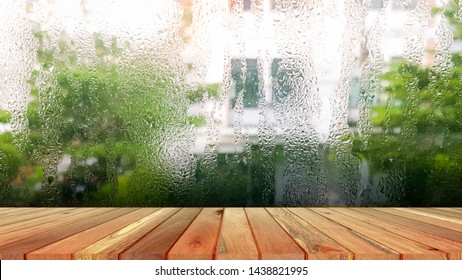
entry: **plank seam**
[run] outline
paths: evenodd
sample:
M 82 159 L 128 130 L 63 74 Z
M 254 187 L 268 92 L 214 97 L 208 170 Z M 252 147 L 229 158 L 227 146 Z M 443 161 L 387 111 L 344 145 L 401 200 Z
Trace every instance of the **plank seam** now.
M 411 239 L 398 233 L 390 231 L 384 228 L 380 227 L 376 225 L 372 225 L 375 227 L 381 230 L 385 231 L 394 235 L 397 235 L 401 237 L 401 239 L 409 240 L 409 241 L 418 243 L 425 246 L 431 247 L 430 251 L 431 250 L 434 249 L 442 253 L 446 256 L 446 259 L 449 259 L 449 253 L 447 252 L 429 245 L 421 242 L 417 240 Z M 345 216 L 350 218 L 355 219 L 355 218 L 349 215 L 342 212 L 339 212 L 334 209 L 331 208 L 330 210 L 331 210 L 342 216 Z M 359 220 L 360 222 L 367 223 L 365 222 Z M 383 243 L 378 242 L 381 244 Z M 385 244 L 382 245 L 386 246 Z M 407 226 L 406 226 L 404 227 L 409 227 Z
M 225 215 L 226 207 L 223 207 L 222 217 L 221 218 L 220 225 L 217 238 L 216 237 L 216 242 L 214 248 L 215 248 L 212 257 L 215 261 L 217 259 L 218 251 L 219 250 L 218 245 L 219 244 L 222 231 L 222 228 Z
M 132 247 L 146 236 L 158 227 L 164 223 L 174 215 L 179 212 L 182 208 L 178 208 L 178 210 L 176 211 L 156 226 L 151 229 L 137 239 L 132 243 L 125 248 L 120 251 L 117 255 L 117 259 L 120 260 L 121 260 L 121 255 L 125 252 Z M 159 211 L 165 208 L 158 208 L 157 210 L 150 214 L 148 215 L 151 215 L 156 212 Z M 138 220 L 136 221 L 138 221 L 142 219 L 142 218 Z
M 343 245 L 341 244 L 336 240 L 324 232 L 318 227 L 313 223 L 310 222 L 289 209 L 287 209 L 288 212 L 306 222 L 315 228 L 322 234 L 329 238 L 337 243 L 345 249 L 352 255 L 354 261 L 356 259 L 356 255 L 355 253 L 351 251 Z M 322 217 L 318 214 L 314 212 L 310 211 L 312 213 L 315 215 Z M 345 228 L 350 229 L 346 227 L 337 223 L 336 224 Z M 300 207 L 308 210 L 310 210 L 309 209 L 305 207 Z M 333 221 L 329 219 L 331 222 L 335 222 Z M 351 232 L 355 233 L 357 232 L 353 231 Z
M 439 225 L 431 223 L 413 219 L 408 217 L 402 216 L 396 213 L 392 213 L 385 211 L 384 211 L 379 208 L 375 208 L 373 209 L 383 214 L 388 215 L 394 216 L 399 218 L 402 219 L 410 220 L 416 223 L 423 225 L 429 226 L 434 228 L 438 228 L 444 231 L 452 231 L 457 233 L 458 234 L 462 234 L 462 232 L 455 229 L 449 228 Z M 455 240 L 455 241 L 460 242 L 460 241 Z M 398 223 L 402 224 L 399 222 L 398 222 Z
M 175 245 L 178 241 L 188 229 L 195 220 L 204 209 L 203 207 L 200 211 L 198 211 L 194 218 L 193 218 L 181 233 L 182 234 L 179 234 L 177 238 L 172 244 L 169 249 L 165 252 L 164 259 L 167 260 L 169 259 L 168 256 L 171 250 Z
M 24 259 L 27 260 L 29 259 L 27 257 L 29 253 L 30 253 L 52 244 L 81 233 L 92 228 L 113 220 L 128 214 L 134 212 L 132 211 L 136 211 L 136 209 L 135 209 L 120 216 L 112 218 L 107 221 L 103 222 L 88 229 L 85 229 L 79 232 L 77 232 L 71 235 L 58 240 L 55 240 L 54 242 L 47 244 L 43 244 L 45 245 L 36 248 L 30 251 L 25 252 L 24 255 Z M 71 254 L 71 259 L 75 259 L 74 253 Z M 58 228 L 54 228 L 51 230 L 50 231 L 61 228 L 62 227 L 56 227 Z M 65 226 L 74 224 L 75 223 L 72 223 L 64 225 Z M 107 211 L 106 213 L 107 213 L 111 211 Z M 96 209 L 101 209 L 99 208 L 98 208 Z M 77 220 L 76 224 L 78 222 Z
M 326 216 L 321 215 L 314 211 L 310 211 L 312 210 L 308 207 L 305 207 L 307 210 L 315 214 L 323 217 L 338 225 L 346 228 L 358 234 L 362 234 L 351 228 L 347 225 L 342 224 L 333 220 Z M 386 243 L 385 245 L 384 243 L 374 239 L 367 236 L 364 237 L 374 240 L 373 241 L 378 243 L 385 247 L 388 247 Z M 399 259 L 402 260 L 404 259 L 404 254 L 400 252 L 396 252 L 399 254 Z M 328 210 L 332 210 L 332 208 L 327 208 Z
M 415 231 L 420 232 L 423 234 L 437 237 L 448 241 L 455 242 L 451 240 L 429 232 L 423 231 L 419 229 L 410 226 L 397 223 L 393 221 L 387 220 L 379 217 L 375 217 L 361 212 L 354 209 L 351 209 L 355 212 L 372 217 L 372 218 L 376 218 L 383 221 L 407 228 L 408 228 Z M 454 253 L 446 250 L 437 248 L 429 244 L 424 243 L 416 239 L 412 239 L 403 235 L 398 232 L 388 231 L 385 226 L 384 228 L 380 227 L 381 228 L 385 231 L 398 235 L 405 239 L 419 243 L 423 245 L 431 247 L 445 254 L 446 254 L 447 259 L 450 259 L 450 255 Z M 342 213 L 352 218 L 354 218 L 352 216 Z
M 454 219 L 450 217 L 444 217 L 444 215 L 435 214 L 431 212 L 427 212 L 416 209 L 411 209 L 397 208 L 393 208 L 399 211 L 417 215 L 418 216 L 425 217 L 431 219 L 435 219 L 435 221 L 445 222 L 454 224 L 458 225 L 462 225 L 462 220 L 458 222 L 456 218 L 455 220 L 457 221 L 453 221 Z M 445 227 L 447 226 L 443 226 L 441 227 Z
M 12 222 L 1 225 L 2 226 L 12 225 L 13 224 L 25 222 L 37 219 L 38 218 L 46 217 L 49 216 L 57 214 L 61 214 L 67 211 L 69 211 L 79 209 L 74 207 L 69 209 L 60 211 L 55 213 L 45 213 L 45 214 L 38 217 L 26 218 L 26 219 L 15 222 Z M 48 209 L 42 209 L 45 210 L 50 210 Z M 17 213 L 14 215 L 19 214 L 21 213 Z M 51 208 L 49 209 L 53 209 L 55 208 Z M 20 210 L 19 212 L 21 212 Z
M 253 226 L 248 217 L 247 210 L 247 208 L 244 208 L 244 212 L 251 231 L 252 237 L 255 243 L 257 249 L 258 255 L 258 259 L 261 260 L 263 259 L 262 254 L 260 246 L 258 243 L 257 239 L 255 235 L 255 228 L 254 230 Z
M 217 237 L 215 239 L 214 251 L 212 255 L 212 259 L 216 260 L 217 252 L 219 241 L 220 235 L 222 228 L 224 217 L 224 212 L 226 208 L 227 207 L 223 207 L 222 210 L 220 223 Z
M 351 230 L 354 232 L 356 232 L 356 231 L 348 227 L 347 225 L 343 225 L 333 220 L 328 218 L 329 217 L 324 217 L 332 221 L 333 222 L 334 222 Z M 399 258 L 400 260 L 404 260 L 404 253 L 398 252 L 399 254 Z M 376 242 L 386 247 L 387 245 L 382 242 L 381 242 L 377 240 L 373 239 Z M 333 211 L 339 214 L 342 214 L 338 212 L 334 210 L 332 210 L 336 207 L 332 207 L 328 209 L 332 211 Z M 313 212 L 316 214 L 318 213 Z
M 74 224 L 80 222 L 78 221 L 73 221 L 75 222 L 65 223 L 64 223 L 59 226 L 48 229 L 42 232 L 38 233 L 39 234 L 51 233 L 58 229 L 60 229 L 64 227 L 73 225 Z M 15 243 L 20 242 L 25 239 L 31 238 L 31 237 L 35 235 L 32 235 L 23 237 L 22 238 L 12 242 L 1 245 L 0 248 L 5 246 L 9 246 Z M 85 212 L 79 214 L 77 215 L 85 214 L 89 212 L 92 212 L 100 208 L 94 208 L 96 209 L 91 209 Z M 26 253 L 23 255 L 23 259 L 26 259 Z M 42 248 L 44 246 L 42 246 L 38 248 Z M 109 212 L 110 211 L 106 211 L 105 213 Z M 28 253 L 32 252 L 33 251 L 29 251 Z M 52 223 L 52 221 L 49 222 Z
M 282 225 L 277 221 L 265 207 L 264 209 L 276 223 L 289 237 L 299 248 L 303 253 L 304 251 L 304 259 L 306 260 L 310 259 L 308 257 L 308 252 L 305 251 L 291 235 L 290 233 L 286 231 Z M 290 213 L 292 213 L 293 212 L 289 211 L 284 207 L 283 207 L 279 209 L 282 209 Z

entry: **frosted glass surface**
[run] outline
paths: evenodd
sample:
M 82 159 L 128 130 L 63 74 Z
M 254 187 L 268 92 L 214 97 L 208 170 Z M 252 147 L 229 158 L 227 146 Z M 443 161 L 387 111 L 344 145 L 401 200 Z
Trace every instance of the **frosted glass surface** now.
M 458 1 L 429 0 L 139 0 L 13 0 L 0 2 L 0 206 L 327 206 L 462 206 L 462 13 Z

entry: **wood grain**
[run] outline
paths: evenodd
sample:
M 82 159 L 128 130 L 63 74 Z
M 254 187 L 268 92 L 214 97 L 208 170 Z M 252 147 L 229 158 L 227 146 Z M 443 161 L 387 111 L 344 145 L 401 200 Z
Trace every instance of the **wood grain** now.
M 10 213 L 10 211 L 21 210 L 21 209 L 25 210 L 25 208 L 21 208 L 9 207 L 0 207 L 0 216 L 4 215 L 2 214 Z
M 398 235 L 390 232 L 384 231 L 373 225 L 362 222 L 327 208 L 311 208 L 310 210 L 353 230 L 377 242 L 385 245 L 396 251 L 400 252 L 400 259 L 447 259 L 447 252 L 436 251 L 431 247 L 408 239 L 404 239 Z
M 68 214 L 72 214 L 72 210 L 78 210 L 75 208 L 43 208 L 35 211 L 22 213 L 24 212 L 16 212 L 11 215 L 4 217 L 0 220 L 0 232 L 1 234 L 22 229 L 39 224 L 44 223 L 58 219 L 63 216 Z
M 397 260 L 401 257 L 399 253 L 369 238 L 330 220 L 307 209 L 303 208 L 289 208 L 289 210 L 300 217 L 325 234 L 340 244 L 353 253 L 354 260 L 378 260 L 382 259 Z
M 458 213 L 459 212 L 455 212 L 449 211 L 446 207 L 446 209 L 426 208 L 416 208 L 416 210 L 424 210 L 428 212 L 438 214 L 455 218 L 462 220 L 462 212 Z
M 205 260 L 210 260 L 215 258 L 215 249 L 217 244 L 217 240 L 221 224 L 223 213 L 223 208 L 204 208 L 179 239 L 167 253 L 167 259 L 182 259 Z
M 305 259 L 306 257 L 305 253 L 285 231 L 280 226 L 264 208 L 246 208 L 245 209 L 257 247 L 259 251 L 261 259 Z
M 433 209 L 437 209 L 446 211 L 455 213 L 460 214 L 462 214 L 462 208 L 454 208 L 442 207 L 438 207 L 436 208 L 431 208 Z
M 280 208 L 267 208 L 267 210 L 273 217 L 276 221 L 307 254 L 307 259 L 335 259 L 339 260 L 346 259 L 353 259 L 353 255 L 351 252 L 329 237 L 325 235 L 316 228 L 307 222 L 286 209 Z
M 191 223 L 201 210 L 200 208 L 186 208 L 182 209 L 145 236 L 131 247 L 120 255 L 120 259 L 134 259 L 139 260 L 143 259 L 150 260 L 161 260 L 166 259 L 166 255 L 168 251 Z
M 8 244 L 0 247 L 0 259 L 24 259 L 26 253 L 30 252 L 47 245 L 85 230 L 115 218 L 121 215 L 133 211 L 133 209 L 122 208 L 120 209 L 96 209 L 96 211 L 90 211 L 94 214 L 100 210 L 101 214 L 94 215 L 86 219 L 63 226 L 51 231 L 31 236 L 14 243 Z
M 430 224 L 461 232 L 462 232 L 462 225 L 457 223 L 450 222 L 445 220 L 442 220 L 437 218 L 431 217 L 420 212 L 411 212 L 404 210 L 406 209 L 398 208 L 378 208 L 378 210 L 396 215 L 403 217 Z
M 0 228 L 0 246 L 15 242 L 24 239 L 47 232 L 56 230 L 56 229 L 66 225 L 74 223 L 79 221 L 88 219 L 98 214 L 111 211 L 111 209 L 98 209 L 94 208 L 90 209 L 86 208 L 80 209 L 72 209 L 72 215 L 68 212 L 66 216 L 58 220 L 43 222 L 45 223 L 33 223 L 36 225 L 22 228 L 20 226 L 17 230 L 4 233 L 2 233 Z
M 90 259 L 100 259 L 113 260 L 118 259 L 120 254 L 135 243 L 144 236 L 167 219 L 180 210 L 179 208 L 162 208 L 154 212 L 130 224 L 108 236 L 98 241 L 79 251 L 74 254 L 75 259 L 89 260 Z
M 435 250 L 445 252 L 448 256 L 449 259 L 461 259 L 462 255 L 462 244 L 440 237 L 436 235 L 414 229 L 410 227 L 401 225 L 393 222 L 375 218 L 369 215 L 351 209 L 341 208 L 333 208 L 332 210 L 346 215 L 350 217 L 378 227 L 384 230 L 418 242 L 427 245 Z
M 216 259 L 243 259 L 241 260 L 250 259 L 259 259 L 258 251 L 253 238 L 249 223 L 248 222 L 246 214 L 243 208 L 226 208 L 224 211 L 223 221 L 219 238 L 216 254 Z
M 42 211 L 46 210 L 48 208 L 16 208 L 14 207 L 10 208 L 4 207 L 0 207 L 0 218 L 9 217 L 7 216 L 16 215 L 23 215 L 26 213 L 33 213 L 37 212 L 37 210 L 41 212 Z
M 404 211 L 415 214 L 440 220 L 447 221 L 447 222 L 459 224 L 460 225 L 461 232 L 462 230 L 462 215 L 458 218 L 429 211 L 426 209 L 420 209 L 400 208 L 396 208 L 399 210 Z M 450 228 L 454 228 L 452 224 L 448 224 Z M 455 226 L 458 227 L 460 227 L 459 226 Z
M 300 208 L 13 208 L 0 208 L 0 259 L 194 259 L 343 259 L 462 259 L 462 232 L 458 230 L 462 208 Z
M 142 208 L 121 216 L 114 219 L 91 228 L 66 238 L 58 241 L 34 251 L 27 253 L 26 258 L 29 259 L 53 259 L 57 260 L 64 259 L 73 259 L 75 253 L 83 249 L 113 233 L 151 214 L 160 208 Z
M 462 233 L 438 226 L 430 224 L 417 221 L 413 219 L 406 218 L 401 216 L 388 213 L 379 210 L 383 208 L 370 208 L 364 209 L 360 208 L 356 208 L 355 210 L 382 219 L 390 221 L 414 228 L 426 232 L 431 233 L 438 236 L 458 242 L 462 242 Z

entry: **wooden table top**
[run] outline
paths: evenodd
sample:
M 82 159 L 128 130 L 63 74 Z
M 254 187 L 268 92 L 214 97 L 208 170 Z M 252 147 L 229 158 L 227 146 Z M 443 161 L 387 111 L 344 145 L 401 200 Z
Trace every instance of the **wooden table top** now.
M 0 259 L 195 259 L 391 259 L 462 259 L 462 208 L 327 208 L 0 208 Z

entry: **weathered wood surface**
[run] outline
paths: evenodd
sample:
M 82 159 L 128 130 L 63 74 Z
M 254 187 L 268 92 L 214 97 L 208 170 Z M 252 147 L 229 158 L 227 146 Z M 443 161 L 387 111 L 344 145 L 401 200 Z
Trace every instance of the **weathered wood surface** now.
M 306 259 L 352 259 L 353 255 L 350 251 L 339 244 L 328 236 L 325 235 L 317 229 L 315 227 L 286 209 L 282 208 L 269 208 L 268 211 L 281 226 L 290 236 L 306 253 Z
M 327 259 L 462 259 L 462 208 L 277 208 L 11 208 L 0 208 L 0 259 Z
M 91 228 L 38 249 L 27 254 L 26 259 L 75 259 L 75 254 L 84 249 L 119 230 L 132 224 L 146 216 L 156 211 L 158 209 L 142 208 L 116 218 L 105 223 L 103 223 Z
M 75 253 L 75 259 L 118 259 L 120 254 L 139 240 L 174 214 L 180 209 L 176 208 L 162 208 L 160 209 L 153 209 L 154 211 L 142 218 L 134 221 L 134 222 L 112 234 L 109 235 L 81 250 Z
M 320 232 L 334 240 L 353 253 L 354 259 L 364 260 L 377 259 L 392 259 L 396 260 L 400 258 L 400 254 L 397 252 L 379 243 L 333 221 L 315 213 L 305 208 L 289 208 L 289 210 L 303 219 L 319 230 Z
M 219 237 L 216 255 L 216 259 L 259 259 L 259 254 L 244 208 L 225 208 L 221 229 L 221 232 Z
M 447 254 L 444 253 L 422 243 L 409 239 L 404 238 L 390 231 L 382 229 L 376 226 L 348 216 L 338 212 L 334 209 L 318 208 L 311 210 L 346 227 L 380 243 L 385 244 L 392 249 L 399 252 L 402 259 L 447 259 Z
M 285 230 L 280 226 L 268 212 L 265 208 L 247 208 L 246 211 L 250 224 L 250 226 L 254 235 L 256 244 L 259 249 L 261 259 L 305 259 L 306 257 L 305 252 L 301 249 L 293 238 L 287 234 Z
M 167 254 L 167 259 L 194 259 L 203 260 L 214 259 L 215 255 L 215 250 L 224 208 L 204 208 L 173 246 Z
M 200 212 L 201 208 L 183 208 L 153 230 L 131 247 L 120 255 L 120 259 L 134 259 L 161 260 L 166 259 L 166 255 L 168 251 L 175 243 L 186 229 Z

